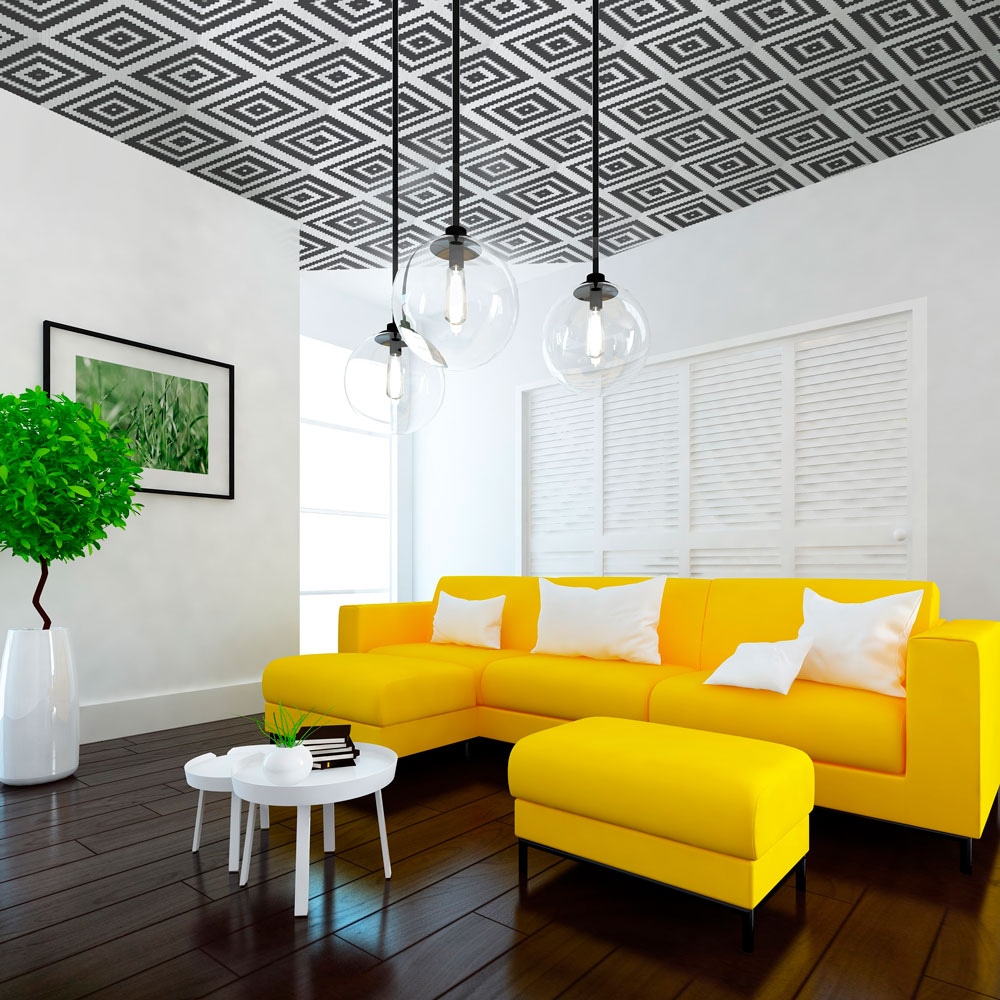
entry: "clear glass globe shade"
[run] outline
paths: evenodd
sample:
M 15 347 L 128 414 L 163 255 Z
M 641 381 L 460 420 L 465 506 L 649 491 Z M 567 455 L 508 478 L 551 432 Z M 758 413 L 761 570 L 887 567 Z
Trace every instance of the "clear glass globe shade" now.
M 444 372 L 442 368 L 425 362 L 408 346 L 404 346 L 399 356 L 393 359 L 388 348 L 373 336 L 364 340 L 352 353 L 345 368 L 344 387 L 350 406 L 361 416 L 377 422 L 394 434 L 413 433 L 428 424 L 440 409 L 444 396 Z
M 618 285 L 614 298 L 604 300 L 596 315 L 588 302 L 571 293 L 552 306 L 543 326 L 543 358 L 553 377 L 576 392 L 595 396 L 610 393 L 625 385 L 641 371 L 649 351 L 648 320 L 642 308 L 630 293 Z
M 480 367 L 496 357 L 511 339 L 517 317 L 518 297 L 513 277 L 506 263 L 486 246 L 463 236 L 463 241 L 467 249 L 460 267 L 451 265 L 445 249 L 448 237 L 440 237 L 416 249 L 399 272 L 393 285 L 393 316 L 400 330 L 410 327 L 434 347 L 450 371 L 465 371 Z M 434 355 L 429 353 L 423 359 L 435 364 Z

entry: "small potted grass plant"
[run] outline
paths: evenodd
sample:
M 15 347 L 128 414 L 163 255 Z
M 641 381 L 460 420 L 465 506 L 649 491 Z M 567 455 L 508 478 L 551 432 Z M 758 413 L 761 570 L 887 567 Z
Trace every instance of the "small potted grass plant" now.
M 285 786 L 300 783 L 311 772 L 313 763 L 312 754 L 303 743 L 318 726 L 303 728 L 304 721 L 314 714 L 312 710 L 303 712 L 296 718 L 279 703 L 277 711 L 272 714 L 269 727 L 265 719 L 252 716 L 243 717 L 254 722 L 273 746 L 263 762 L 263 772 L 273 784 Z

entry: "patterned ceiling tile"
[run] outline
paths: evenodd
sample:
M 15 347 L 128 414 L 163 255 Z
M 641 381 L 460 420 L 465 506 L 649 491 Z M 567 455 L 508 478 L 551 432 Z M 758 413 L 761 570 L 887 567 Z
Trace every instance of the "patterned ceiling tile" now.
M 609 253 L 1000 119 L 1000 3 L 991 0 L 606 0 L 602 7 L 602 249 Z M 0 86 L 300 222 L 303 269 L 382 267 L 390 258 L 390 0 L 5 0 L 0 6 Z M 590 0 L 462 0 L 463 219 L 474 233 L 517 262 L 587 261 L 590 253 Z M 401 232 L 409 249 L 450 222 L 450 6 L 448 0 L 401 0 Z
M 236 138 L 187 114 L 170 120 L 127 140 L 129 144 L 177 166 L 183 166 L 218 152 L 225 148 L 236 144 Z
M 39 45 L 17 51 L 0 62 L 0 85 L 22 96 L 38 102 L 46 102 L 91 83 L 100 78 L 100 72 L 89 66 Z
M 75 25 L 70 29 L 55 35 L 55 39 L 82 54 L 112 67 L 123 67 L 169 48 L 183 41 L 183 36 L 170 28 L 123 6 L 119 6 Z
M 55 111 L 110 136 L 117 136 L 170 113 L 171 109 L 169 105 L 144 93 L 120 83 L 113 83 L 84 93 L 54 106 Z

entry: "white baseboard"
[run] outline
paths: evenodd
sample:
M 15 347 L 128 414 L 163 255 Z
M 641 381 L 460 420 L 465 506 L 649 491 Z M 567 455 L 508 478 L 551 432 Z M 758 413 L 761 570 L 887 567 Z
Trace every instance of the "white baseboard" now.
M 213 721 L 229 719 L 236 716 L 263 712 L 264 703 L 259 680 L 229 686 L 149 696 L 141 698 L 80 706 L 81 744 Z

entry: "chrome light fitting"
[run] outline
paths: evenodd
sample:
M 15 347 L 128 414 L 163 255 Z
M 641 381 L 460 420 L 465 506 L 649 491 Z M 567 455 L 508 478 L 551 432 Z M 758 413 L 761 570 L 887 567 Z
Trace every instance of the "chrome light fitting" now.
M 552 375 L 567 387 L 582 394 L 598 395 L 618 389 L 636 376 L 643 366 L 649 349 L 648 322 L 640 305 L 625 289 L 608 281 L 600 268 L 599 126 L 600 75 L 599 68 L 600 18 L 598 0 L 592 2 L 592 268 L 584 283 L 573 290 L 572 295 L 556 303 L 549 312 L 543 327 L 543 357 Z
M 472 239 L 460 221 L 460 141 L 461 137 L 460 30 L 460 0 L 452 0 L 452 220 L 441 235 L 414 251 L 394 284 L 393 313 L 397 324 L 416 330 L 428 345 L 433 345 L 451 372 L 475 369 L 493 359 L 509 342 L 516 322 L 518 302 L 514 279 L 505 262 L 481 242 Z M 424 358 L 432 363 L 442 363 L 431 353 Z
M 350 405 L 361 416 L 387 426 L 393 434 L 411 433 L 426 425 L 438 412 L 444 397 L 443 360 L 432 346 L 425 343 L 417 332 L 405 328 L 405 340 L 396 322 L 390 319 L 383 331 L 363 341 L 352 353 L 345 368 L 344 385 Z M 398 273 L 399 223 L 399 0 L 393 0 L 392 33 L 392 273 L 394 282 Z

